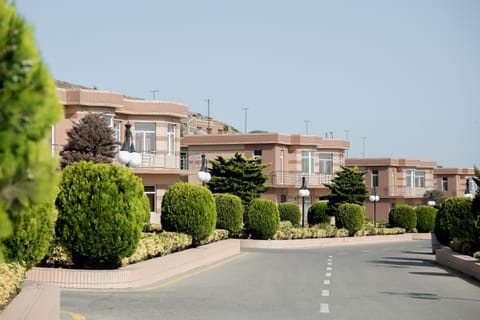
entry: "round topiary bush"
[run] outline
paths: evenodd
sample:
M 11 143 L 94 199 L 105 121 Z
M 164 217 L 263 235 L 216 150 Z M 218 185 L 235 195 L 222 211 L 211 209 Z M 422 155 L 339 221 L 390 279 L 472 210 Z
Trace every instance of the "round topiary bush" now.
M 290 202 L 279 203 L 278 208 L 279 212 L 281 221 L 289 221 L 291 222 L 293 226 L 298 226 L 300 223 L 301 218 L 301 214 L 299 206 L 296 203 Z
M 363 207 L 359 205 L 355 204 L 344 203 L 339 205 L 336 218 L 336 224 L 337 228 L 344 228 L 348 230 L 351 237 L 358 231 L 362 229 L 365 219 L 365 215 Z
M 56 204 L 59 213 L 56 228 L 56 233 L 60 240 L 71 253 L 74 263 L 78 266 L 90 268 L 110 268 L 119 266 L 121 259 L 132 254 L 135 250 L 140 239 L 142 229 L 149 216 L 150 209 L 148 200 L 144 193 L 141 180 L 133 174 L 129 168 L 106 164 L 96 164 L 89 162 L 81 161 L 68 166 L 64 169 Z
M 411 206 L 404 204 L 398 204 L 391 209 L 389 213 L 389 223 L 391 227 L 399 227 L 404 228 L 408 231 L 412 231 L 416 228 L 417 222 L 417 218 L 414 210 Z
M 165 194 L 162 201 L 162 209 L 161 222 L 164 230 L 169 231 L 184 233 L 192 236 L 192 244 L 197 245 L 203 240 L 209 237 L 214 232 L 216 224 L 217 217 L 215 200 L 211 192 L 205 187 L 190 183 L 180 182 L 173 185 Z
M 238 236 L 241 232 L 243 228 L 243 220 L 244 208 L 242 204 L 241 198 L 235 195 L 227 194 L 214 194 L 216 205 L 217 218 L 216 227 L 219 229 L 224 229 L 228 230 L 230 235 L 234 236 Z
M 424 205 L 423 206 L 419 206 L 415 208 L 415 212 L 417 217 L 417 228 L 418 232 L 431 232 L 434 230 L 435 222 L 435 218 L 437 211 L 438 210 L 433 207 Z
M 269 239 L 273 237 L 279 228 L 280 220 L 279 212 L 277 206 L 273 201 L 261 198 L 257 198 L 252 200 L 248 206 L 244 216 L 245 232 L 250 235 L 255 239 Z
M 12 237 L 5 241 L 7 259 L 10 261 L 23 261 L 29 269 L 42 260 L 47 253 L 50 244 L 55 234 L 55 221 L 57 218 L 57 212 L 53 202 L 38 205 L 33 207 L 12 215 L 13 219 L 14 231 Z
M 442 244 L 449 246 L 451 241 L 455 238 L 465 240 L 467 235 L 470 234 L 475 225 L 471 218 L 472 216 L 472 199 L 460 197 L 452 197 L 444 200 L 440 206 L 435 219 L 435 226 L 434 231 L 437 238 Z
M 330 223 L 331 218 L 330 217 L 327 212 L 328 211 L 327 202 L 319 201 L 317 201 L 310 206 L 308 210 L 307 217 L 308 224 L 311 225 L 327 223 Z

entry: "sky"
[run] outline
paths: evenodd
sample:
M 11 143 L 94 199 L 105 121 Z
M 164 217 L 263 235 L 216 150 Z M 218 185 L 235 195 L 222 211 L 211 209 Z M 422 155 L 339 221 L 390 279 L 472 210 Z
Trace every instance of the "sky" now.
M 350 140 L 349 158 L 404 158 L 436 161 L 439 166 L 469 168 L 480 165 L 480 2 L 476 0 L 220 0 L 139 0 L 135 1 L 117 0 L 16 0 L 17 11 L 34 27 L 36 41 L 43 59 L 55 79 L 141 98 L 174 101 L 187 104 L 191 112 L 208 113 L 207 99 L 210 99 L 210 116 L 233 126 L 241 131 L 261 130 L 290 134 L 309 134 Z

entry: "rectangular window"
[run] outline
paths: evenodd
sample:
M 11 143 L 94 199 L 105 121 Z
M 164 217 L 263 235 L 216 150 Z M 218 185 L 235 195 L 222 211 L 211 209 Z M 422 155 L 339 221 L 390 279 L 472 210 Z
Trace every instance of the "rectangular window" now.
M 414 183 L 415 171 L 413 170 L 406 170 L 406 187 L 412 188 L 414 187 Z
M 156 197 L 155 186 L 144 186 L 144 192 L 148 199 L 150 204 L 150 212 L 155 212 L 155 199 Z
M 186 152 L 181 152 L 180 155 L 180 169 L 183 170 L 188 170 L 189 166 L 188 165 L 188 153 Z
M 375 188 L 379 186 L 379 175 L 378 170 L 372 170 L 371 176 L 372 182 L 372 187 L 376 187 Z
M 421 188 L 425 187 L 425 172 L 423 171 L 416 171 L 412 169 L 408 170 L 406 170 L 406 187 L 413 188 Z
M 448 191 L 448 177 L 442 177 L 442 191 Z
M 314 172 L 314 151 L 302 151 L 302 173 L 311 174 L 315 173 Z
M 144 153 L 155 153 L 156 149 L 155 140 L 155 123 L 137 122 L 135 124 L 135 147 L 137 152 Z
M 418 188 L 424 188 L 425 186 L 425 172 L 423 171 L 416 171 L 415 174 L 415 187 Z
M 113 124 L 114 137 L 115 141 L 120 142 L 120 141 L 121 131 L 120 133 L 121 122 L 117 120 L 115 120 Z
M 253 152 L 253 158 L 257 160 L 260 164 L 261 163 L 262 157 L 262 150 L 260 149 L 255 149 Z
M 287 202 L 287 195 L 283 194 L 281 194 L 280 197 L 280 202 L 282 203 Z
M 321 174 L 329 175 L 333 174 L 333 155 L 330 153 L 320 153 L 319 156 L 319 163 L 320 167 L 319 172 Z
M 176 125 L 174 124 L 168 124 L 167 141 L 167 154 L 170 155 L 175 155 L 175 133 Z
M 101 116 L 107 125 L 112 128 L 113 124 L 113 118 L 114 117 L 110 116 L 103 115 Z

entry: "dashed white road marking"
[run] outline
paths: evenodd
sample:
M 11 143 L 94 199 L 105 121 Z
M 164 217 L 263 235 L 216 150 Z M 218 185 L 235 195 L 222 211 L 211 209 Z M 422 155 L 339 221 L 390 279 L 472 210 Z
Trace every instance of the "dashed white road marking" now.
M 320 313 L 329 313 L 329 305 L 327 304 L 322 304 L 324 303 L 320 304 Z
M 330 272 L 328 272 L 324 275 L 327 277 L 331 277 L 332 273 Z
M 322 290 L 322 296 L 324 297 L 328 297 L 330 294 L 329 290 Z
M 326 264 L 331 266 L 332 264 L 332 262 L 331 261 Z
M 328 271 L 332 271 L 332 267 L 327 267 L 326 270 Z
M 324 279 L 324 285 L 330 285 L 330 280 L 326 279 L 325 281 Z

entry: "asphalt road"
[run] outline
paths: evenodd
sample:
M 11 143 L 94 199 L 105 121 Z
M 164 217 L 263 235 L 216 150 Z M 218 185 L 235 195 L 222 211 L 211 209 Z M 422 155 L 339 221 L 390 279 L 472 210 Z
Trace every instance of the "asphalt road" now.
M 293 250 L 249 250 L 233 260 L 187 274 L 182 277 L 137 290 L 111 291 L 86 291 L 62 290 L 61 297 L 62 319 L 116 319 L 273 319 L 447 319 L 480 319 L 480 284 L 436 265 L 429 241 L 419 240 L 408 242 L 346 247 Z

